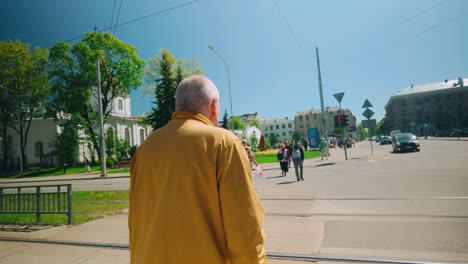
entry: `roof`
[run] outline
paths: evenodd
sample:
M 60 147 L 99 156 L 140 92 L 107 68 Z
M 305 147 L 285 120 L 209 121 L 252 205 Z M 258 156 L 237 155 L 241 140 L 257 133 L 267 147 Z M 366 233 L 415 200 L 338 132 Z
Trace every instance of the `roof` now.
M 452 80 L 448 80 L 441 82 L 427 84 L 419 85 L 416 86 L 412 85 L 400 91 L 396 94 L 393 96 L 398 96 L 405 95 L 421 93 L 435 91 L 439 90 L 448 89 L 455 87 L 460 87 L 459 83 L 459 79 L 456 79 Z M 464 86 L 468 86 L 468 79 L 466 78 L 462 78 Z
M 312 109 L 314 110 L 298 111 L 295 116 L 311 114 L 319 114 L 321 113 L 321 109 Z M 325 107 L 324 110 L 326 112 L 337 112 L 341 110 L 339 109 L 341 108 L 335 107 Z M 344 108 L 341 109 L 343 111 L 349 111 L 348 109 Z

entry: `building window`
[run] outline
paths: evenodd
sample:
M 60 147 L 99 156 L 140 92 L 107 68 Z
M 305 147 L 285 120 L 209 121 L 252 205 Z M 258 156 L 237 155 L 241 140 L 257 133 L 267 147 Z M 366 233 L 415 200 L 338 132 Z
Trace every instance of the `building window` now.
M 305 126 L 308 128 L 311 126 L 308 124 Z
M 273 130 L 273 126 L 270 126 L 270 130 Z
M 130 132 L 129 128 L 126 128 L 125 131 L 125 141 L 127 141 L 131 146 L 130 137 Z
M 35 145 L 35 157 L 41 157 L 43 154 L 43 143 L 39 141 L 40 142 L 36 142 Z
M 415 100 L 415 104 L 418 105 L 422 104 L 421 103 L 421 99 L 420 98 L 416 98 Z
M 293 134 L 292 133 L 292 131 L 289 131 L 289 135 Z
M 288 125 L 288 128 L 292 128 L 292 126 L 290 122 Z
M 406 100 L 402 99 L 400 102 L 401 107 L 402 106 L 406 106 Z
M 286 132 L 281 133 L 284 135 L 282 136 L 286 136 Z
M 303 128 L 305 126 L 301 125 L 300 124 L 300 128 Z
M 286 125 L 284 124 L 282 124 L 282 128 L 285 129 L 286 127 Z
M 429 103 L 429 101 L 428 97 L 425 97 L 424 99 L 425 103 Z
M 266 132 L 268 129 L 267 125 L 264 129 L 265 129 Z
M 123 110 L 123 101 L 119 99 L 118 102 L 118 110 Z
M 317 120 L 317 114 L 314 114 L 314 120 Z
M 145 139 L 145 134 L 143 129 L 140 129 L 140 145 L 142 145 Z
M 299 121 L 303 121 L 303 117 L 301 116 L 299 116 Z
M 279 129 L 279 125 L 276 125 L 276 129 Z
M 453 105 L 447 105 L 447 109 L 449 112 L 453 111 Z
M 452 99 L 451 94 L 447 94 L 446 97 L 446 99 L 450 101 Z
M 309 120 L 309 115 L 306 115 L 306 120 Z
M 265 136 L 266 137 L 268 138 L 268 133 L 266 133 Z

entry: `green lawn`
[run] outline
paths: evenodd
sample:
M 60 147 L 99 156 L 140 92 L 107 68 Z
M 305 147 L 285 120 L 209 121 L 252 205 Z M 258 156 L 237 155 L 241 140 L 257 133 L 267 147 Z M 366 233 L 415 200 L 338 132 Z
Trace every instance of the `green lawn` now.
M 91 192 L 73 192 L 73 224 L 75 225 L 101 218 L 107 214 L 112 214 L 128 207 L 128 191 L 93 191 Z M 36 224 L 36 214 L 0 214 L 0 224 Z M 67 224 L 67 215 L 41 215 L 41 224 Z
M 63 169 L 53 168 L 47 168 L 29 169 L 23 172 L 23 174 L 18 174 L 5 177 L 8 178 L 15 178 L 38 177 L 43 177 L 74 174 L 84 173 L 84 167 L 80 167 L 76 167 L 68 168 L 65 174 L 63 173 Z M 124 168 L 122 169 L 115 169 L 107 170 L 107 174 L 125 173 L 129 173 L 129 168 Z M 91 167 L 91 173 L 100 173 L 100 165 Z
M 276 163 L 277 161 L 278 163 L 276 154 L 270 154 L 266 155 L 254 155 L 256 160 L 259 164 L 272 163 Z M 304 151 L 304 159 L 307 159 L 319 157 L 321 156 L 321 152 L 316 150 L 312 151 L 310 150 L 306 150 L 308 151 Z

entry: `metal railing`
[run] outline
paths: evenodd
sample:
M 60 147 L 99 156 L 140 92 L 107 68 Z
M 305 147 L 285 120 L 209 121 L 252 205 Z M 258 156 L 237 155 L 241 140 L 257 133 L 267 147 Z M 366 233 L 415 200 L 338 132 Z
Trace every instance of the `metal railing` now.
M 72 224 L 72 184 L 62 184 L 60 185 L 23 186 L 17 187 L 0 187 L 0 214 L 36 214 L 36 219 L 37 223 L 41 222 L 41 215 L 46 214 L 63 214 L 68 216 L 68 224 Z

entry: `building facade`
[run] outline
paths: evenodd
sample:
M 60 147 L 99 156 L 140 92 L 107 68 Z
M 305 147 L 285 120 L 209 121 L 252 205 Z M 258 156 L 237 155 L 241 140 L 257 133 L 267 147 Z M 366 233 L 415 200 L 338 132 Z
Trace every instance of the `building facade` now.
M 326 107 L 324 112 L 325 116 L 325 128 L 322 121 L 320 121 L 321 111 L 320 109 L 305 111 L 297 112 L 294 121 L 296 130 L 302 138 L 307 139 L 308 137 L 308 132 L 309 128 L 317 128 L 320 134 L 324 135 L 327 131 L 329 137 L 334 135 L 335 125 L 334 116 L 339 114 L 348 115 L 349 119 L 349 124 L 348 128 L 356 128 L 356 118 L 349 109 L 342 109 L 335 107 Z M 346 132 L 347 135 L 357 139 L 357 131 Z
M 283 142 L 286 140 L 287 142 L 291 142 L 292 137 L 292 133 L 295 131 L 295 127 L 294 120 L 289 120 L 287 117 L 282 119 L 280 118 L 269 120 L 265 120 L 260 124 L 263 128 L 264 134 L 266 138 L 269 138 L 272 133 L 276 134 L 277 138 L 278 138 L 278 142 Z
M 468 79 L 459 78 L 455 80 L 446 80 L 442 82 L 420 85 L 416 86 L 412 85 L 404 89 L 391 97 L 385 107 L 386 113 L 386 126 L 393 130 L 400 130 L 403 132 L 410 132 L 418 136 L 433 135 L 437 135 L 459 130 L 468 129 Z
M 57 166 L 58 159 L 53 154 L 56 135 L 61 133 L 61 124 L 65 121 L 51 118 L 38 118 L 31 121 L 31 126 L 29 130 L 25 152 L 25 162 L 28 167 L 39 166 Z M 112 110 L 104 126 L 105 131 L 111 129 L 116 138 L 127 141 L 130 146 L 140 146 L 152 130 L 151 126 L 142 123 L 140 117 L 131 117 L 131 111 L 130 98 L 117 97 L 112 103 Z M 7 158 L 7 168 L 19 168 L 20 147 L 19 136 L 12 128 L 7 129 L 7 138 L 0 140 L 0 162 Z M 84 129 L 78 131 L 79 145 L 79 150 L 77 162 L 83 162 L 85 157 L 91 159 L 93 155 L 97 160 L 97 153 L 94 153 L 94 149 L 92 143 Z M 3 150 L 3 144 L 6 144 L 8 149 L 8 157 L 5 157 Z M 95 132 L 100 131 L 96 127 Z

